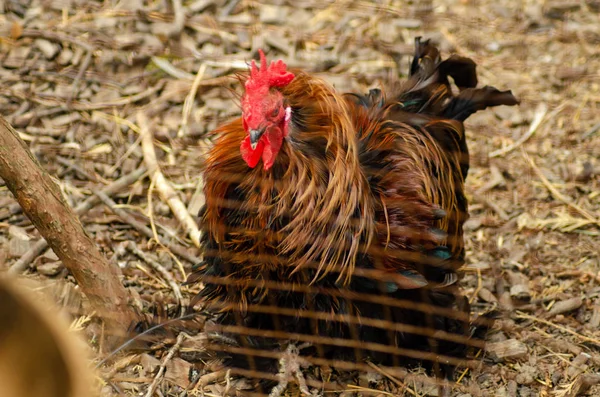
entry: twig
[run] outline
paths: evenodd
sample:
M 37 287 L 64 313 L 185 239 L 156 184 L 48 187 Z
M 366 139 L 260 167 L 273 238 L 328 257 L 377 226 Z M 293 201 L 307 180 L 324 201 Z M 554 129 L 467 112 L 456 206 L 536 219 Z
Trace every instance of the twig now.
M 484 204 L 497 213 L 500 218 L 505 221 L 508 221 L 510 218 L 506 212 L 498 205 L 488 198 L 484 197 L 480 199 Z
M 177 34 L 177 35 L 181 33 L 185 25 L 185 14 L 183 9 L 181 0 L 172 0 L 174 16 L 173 25 L 174 28 L 172 33 Z
M 357 392 L 362 392 L 365 394 L 357 394 L 360 395 L 368 395 L 373 394 L 379 396 L 386 396 L 397 397 L 398 395 L 399 394 L 394 394 L 389 392 L 376 389 L 365 387 L 358 385 L 349 384 L 345 386 L 347 387 L 347 389 L 342 391 Z M 352 394 L 350 395 L 354 395 L 356 394 Z
M 93 49 L 88 49 L 85 57 L 81 64 L 80 68 L 72 84 L 69 96 L 67 100 L 67 107 L 70 107 L 72 102 L 74 98 L 76 98 L 79 92 L 79 84 L 91 62 L 93 54 Z
M 580 207 L 580 206 L 573 202 L 571 198 L 565 196 L 556 189 L 548 180 L 537 166 L 533 160 L 529 157 L 525 151 L 522 151 L 523 156 L 529 163 L 531 167 L 540 179 L 541 181 L 555 198 L 572 208 L 579 213 L 588 220 L 600 226 L 600 219 L 597 219 L 584 209 Z
M 130 241 L 126 244 L 126 248 L 131 252 L 143 260 L 155 271 L 160 274 L 167 283 L 172 290 L 177 300 L 180 307 L 181 311 L 180 315 L 184 315 L 185 307 L 185 302 L 180 290 L 178 284 L 171 274 L 159 263 L 151 258 L 142 251 L 136 246 L 134 242 Z
M 89 180 L 93 182 L 98 182 L 98 178 L 96 176 L 92 175 L 86 171 L 81 167 L 68 159 L 61 156 L 57 156 L 56 158 L 58 163 L 66 167 L 67 167 L 67 171 L 71 169 L 74 170 Z
M 14 215 L 18 214 L 23 211 L 21 207 L 18 203 L 14 203 L 4 207 L 5 213 L 1 214 L 0 216 L 0 220 L 3 220 L 9 218 Z
M 64 112 L 67 110 L 61 106 L 47 109 L 35 108 L 35 109 L 19 115 L 15 114 L 11 115 L 8 120 L 12 122 L 13 126 L 18 127 L 24 127 L 32 121 L 39 118 L 53 115 Z
M 418 394 L 409 387 L 403 382 L 398 379 L 391 374 L 390 374 L 382 368 L 370 362 L 367 362 L 367 364 L 380 373 L 389 379 L 399 387 L 402 389 L 400 390 L 406 390 L 410 394 L 414 396 L 418 396 Z
M 132 145 L 130 145 L 123 155 L 119 157 L 115 163 L 107 172 L 108 176 L 109 175 L 116 171 L 121 165 L 121 163 L 131 155 L 139 145 L 141 141 L 141 137 L 139 129 L 134 123 L 126 119 L 99 111 L 95 111 L 94 115 L 111 121 L 115 123 L 120 125 L 125 126 L 138 134 L 138 136 Z
M 199 175 L 194 192 L 188 204 L 188 211 L 192 214 L 199 214 L 200 210 L 205 203 L 205 198 L 203 190 L 204 186 L 204 181 L 202 175 Z
M 75 279 L 92 306 L 116 338 L 110 341 L 111 344 L 127 332 L 130 325 L 140 319 L 133 307 L 129 305 L 130 295 L 120 282 L 121 272 L 119 267 L 108 262 L 100 252 L 94 242 L 86 232 L 74 211 L 67 204 L 59 187 L 43 169 L 16 131 L 0 116 L 0 176 L 22 207 L 24 212 Z
M 169 75 L 179 80 L 188 80 L 192 81 L 194 79 L 194 75 L 190 73 L 178 69 L 174 66 L 167 60 L 158 56 L 151 57 L 151 61 L 163 71 Z
M 174 190 L 161 172 L 157 161 L 153 143 L 153 137 L 149 127 L 148 120 L 145 114 L 141 111 L 137 113 L 137 118 L 142 138 L 142 149 L 144 160 L 150 172 L 151 178 L 155 180 L 156 186 L 162 198 L 168 205 L 179 222 L 187 231 L 187 233 L 195 246 L 200 248 L 200 232 L 196 223 L 187 210 L 185 206 L 181 201 Z
M 583 134 L 582 133 L 581 140 L 583 140 L 587 138 L 596 132 L 600 130 L 600 122 L 593 126 Z
M 48 31 L 44 30 L 44 31 L 33 29 L 24 29 L 21 34 L 21 37 L 40 38 L 59 42 L 68 42 L 75 45 L 79 46 L 83 48 L 89 52 L 93 52 L 94 47 L 80 39 L 68 36 L 64 34 Z
M 152 29 L 154 33 L 173 38 L 181 35 L 182 30 L 185 26 L 185 13 L 182 4 L 181 0 L 171 0 L 173 8 L 173 12 L 174 16 L 171 22 L 169 19 L 161 19 L 161 22 L 155 23 Z
M 198 385 L 195 387 L 200 389 L 209 384 L 224 379 L 228 371 L 222 370 L 219 371 L 217 371 L 206 374 L 200 377 L 198 381 Z
M 116 180 L 101 190 L 104 194 L 108 195 L 112 195 L 117 193 L 123 189 L 136 182 L 147 172 L 146 167 L 142 165 L 134 171 Z M 88 211 L 96 205 L 102 201 L 100 199 L 94 196 L 91 196 L 80 204 L 76 206 L 75 210 L 78 214 L 82 214 Z
M 471 368 L 466 367 L 468 368 L 465 368 L 456 381 L 456 384 L 460 384 L 464 378 L 468 373 L 471 369 Z M 478 358 L 481 354 L 483 351 L 482 349 L 478 349 L 477 354 L 476 352 L 475 358 Z M 481 276 L 481 273 L 478 269 L 479 276 Z
M 153 238 L 167 251 L 177 263 L 183 277 L 183 281 L 187 279 L 187 276 L 183 267 L 181 263 L 169 249 L 162 244 L 156 229 L 156 224 L 154 220 L 153 213 L 153 202 L 152 198 L 156 179 L 152 179 L 150 185 L 148 189 L 147 198 L 148 205 L 147 207 L 148 217 L 150 222 L 151 230 L 153 234 Z M 159 225 L 160 227 L 168 233 L 170 234 L 170 230 L 163 226 Z
M 184 102 L 182 113 L 182 119 L 181 126 L 178 132 L 177 136 L 180 137 L 186 135 L 188 123 L 191 112 L 197 92 L 203 77 L 206 71 L 206 64 L 202 63 L 195 77 L 191 88 Z
M 111 211 L 121 218 L 125 222 L 132 226 L 139 232 L 151 239 L 155 237 L 152 230 L 145 225 L 135 219 L 124 210 L 118 207 L 118 205 L 109 197 L 101 191 L 94 191 L 93 193 L 107 206 L 109 207 Z M 200 262 L 200 258 L 194 256 L 187 252 L 185 248 L 170 242 L 159 236 L 160 243 L 177 255 L 185 259 L 193 264 Z
M 207 27 L 207 26 L 196 21 L 186 21 L 185 27 L 192 29 L 198 32 L 218 37 L 222 39 L 230 42 L 234 44 L 239 44 L 239 40 L 237 36 L 229 32 L 217 29 Z M 199 58 L 202 54 L 195 52 L 193 57 Z
M 153 87 L 151 87 L 140 93 L 126 97 L 120 98 L 113 101 L 92 103 L 79 102 L 75 101 L 71 104 L 70 109 L 80 111 L 87 111 L 96 110 L 113 107 L 120 107 L 134 103 L 151 96 L 163 88 L 166 81 L 162 80 Z M 44 106 L 65 106 L 64 99 L 61 99 L 47 95 L 38 95 L 15 90 L 10 88 L 6 90 L 12 95 L 18 98 L 35 102 Z
M 534 134 L 541 124 L 547 112 L 547 107 L 544 103 L 540 103 L 536 111 L 535 116 L 530 126 L 529 130 L 525 134 L 512 144 L 505 147 L 497 150 L 490 153 L 489 156 L 491 158 L 507 154 L 511 151 L 520 146 L 526 141 Z
M 157 330 L 165 327 L 171 324 L 177 323 L 183 320 L 193 319 L 194 317 L 198 317 L 200 314 L 196 312 L 185 315 L 168 320 L 167 320 L 151 327 L 147 329 L 142 332 L 137 334 L 126 341 L 121 345 L 111 352 L 95 365 L 95 369 L 101 368 L 105 364 L 113 357 L 117 354 L 133 344 L 135 342 Z M 113 367 L 109 373 L 114 375 L 117 371 L 116 372 Z
M 220 16 L 221 15 L 223 17 L 229 16 L 234 9 L 239 4 L 240 0 L 231 0 L 222 8 Z
M 165 81 L 161 81 L 153 87 L 148 88 L 144 91 L 137 94 L 122 98 L 110 102 L 88 103 L 75 103 L 70 107 L 75 110 L 85 110 L 83 111 L 95 110 L 112 107 L 118 107 L 128 105 L 134 103 L 151 96 L 163 88 Z
M 228 369 L 226 372 L 225 378 L 226 384 L 224 389 L 223 390 L 223 396 L 225 396 L 229 395 L 229 392 L 231 388 L 231 369 Z
M 40 239 L 8 269 L 8 274 L 18 274 L 23 272 L 29 265 L 32 262 L 48 248 L 48 244 L 45 239 Z
M 158 233 L 157 232 L 153 214 L 154 213 L 153 206 L 153 202 L 152 198 L 155 185 L 157 179 L 153 177 L 151 179 L 147 194 L 147 214 L 150 224 L 150 229 L 152 230 L 155 241 L 159 241 Z
M 516 317 L 529 320 L 547 325 L 555 328 L 562 331 L 570 334 L 576 337 L 585 342 L 591 343 L 597 346 L 600 346 L 600 340 L 585 336 L 565 327 L 540 318 L 535 316 L 532 316 L 522 312 L 517 311 Z
M 169 286 L 161 279 L 156 276 L 146 268 L 146 267 L 139 263 L 135 263 L 134 267 L 141 271 L 150 279 L 163 288 L 169 288 Z
M 175 354 L 179 349 L 181 345 L 186 334 L 182 332 L 177 337 L 176 343 L 172 346 L 165 358 L 162 362 L 156 375 L 152 383 L 146 392 L 145 397 L 152 397 L 160 381 L 164 374 L 167 364 L 171 361 Z
M 22 273 L 37 256 L 41 255 L 48 246 L 46 240 L 41 239 L 15 263 L 13 265 L 8 271 L 10 273 Z M 145 167 L 143 166 L 129 174 L 120 178 L 104 188 L 102 192 L 107 195 L 113 195 L 141 178 L 146 171 Z M 75 211 L 78 216 L 80 216 L 84 214 L 100 202 L 99 198 L 95 196 L 91 196 L 75 207 Z
M 505 179 L 499 169 L 494 165 L 490 165 L 490 173 L 491 177 L 489 181 L 479 188 L 475 193 L 475 197 L 483 196 L 485 193 L 494 188 L 505 183 Z

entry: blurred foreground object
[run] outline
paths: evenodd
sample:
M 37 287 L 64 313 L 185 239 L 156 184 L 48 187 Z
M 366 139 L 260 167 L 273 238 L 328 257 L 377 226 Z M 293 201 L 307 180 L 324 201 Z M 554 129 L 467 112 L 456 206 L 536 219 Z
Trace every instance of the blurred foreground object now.
M 125 337 L 130 326 L 140 320 L 137 314 L 129 302 L 130 296 L 121 283 L 121 272 L 118 266 L 110 263 L 102 256 L 94 242 L 85 231 L 73 209 L 67 204 L 58 185 L 41 166 L 18 134 L 6 120 L 0 116 L 0 176 L 21 206 L 24 212 L 75 279 L 97 314 L 105 323 L 109 332 L 108 345 L 117 342 Z
M 44 296 L 34 288 L 35 284 L 12 278 L 1 277 L 0 282 L 0 395 L 14 397 L 82 397 L 95 396 L 92 392 L 93 378 L 88 359 L 88 348 L 74 332 L 69 330 L 68 323 L 54 306 L 49 303 L 50 299 L 40 299 Z
M 422 362 L 437 374 L 452 377 L 454 368 L 464 361 L 469 346 L 483 347 L 471 339 L 478 327 L 471 325 L 469 305 L 457 283 L 464 260 L 463 222 L 469 217 L 463 184 L 470 164 L 463 122 L 476 111 L 499 105 L 515 105 L 517 101 L 510 91 L 500 91 L 492 87 L 477 88 L 476 65 L 472 60 L 454 55 L 443 61 L 436 47 L 418 38 L 408 81 L 391 83 L 384 89 L 373 89 L 367 94 L 339 94 L 325 81 L 299 70 L 288 71 L 281 60 L 269 64 L 261 51 L 260 68 L 253 61 L 241 101 L 242 117 L 217 129 L 218 138 L 209 154 L 204 175 L 206 204 L 201 213 L 204 258 L 187 281 L 202 281 L 205 286 L 196 299 L 216 316 L 207 331 L 211 347 L 222 352 L 226 366 L 267 379 L 266 373 L 289 372 L 289 342 L 301 344 L 302 366 L 326 364 L 334 368 L 356 368 L 367 360 L 394 367 Z M 449 78 L 457 85 L 459 93 L 453 94 Z

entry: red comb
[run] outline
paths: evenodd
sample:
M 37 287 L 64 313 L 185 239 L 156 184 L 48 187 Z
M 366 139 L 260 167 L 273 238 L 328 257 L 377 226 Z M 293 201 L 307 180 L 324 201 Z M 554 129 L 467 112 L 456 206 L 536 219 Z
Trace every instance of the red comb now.
M 271 62 L 267 67 L 267 61 L 264 52 L 259 49 L 260 63 L 260 70 L 253 59 L 250 71 L 250 76 L 245 85 L 247 90 L 256 90 L 265 87 L 281 87 L 285 86 L 291 82 L 295 76 L 294 74 L 286 70 L 288 66 L 281 60 Z

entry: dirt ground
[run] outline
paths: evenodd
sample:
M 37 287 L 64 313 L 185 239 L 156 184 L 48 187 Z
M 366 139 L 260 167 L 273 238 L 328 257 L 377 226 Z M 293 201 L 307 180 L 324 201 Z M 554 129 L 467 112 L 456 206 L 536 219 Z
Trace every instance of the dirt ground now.
M 445 55 L 456 52 L 477 61 L 480 84 L 512 90 L 522 103 L 517 107 L 502 107 L 473 116 L 467 123 L 472 165 L 467 182 L 471 217 L 465 228 L 468 252 L 464 286 L 476 312 L 496 306 L 503 310 L 480 370 L 465 371 L 453 395 L 512 396 L 553 396 L 600 395 L 600 282 L 600 2 L 595 0 L 527 1 L 506 0 L 368 1 L 355 0 L 313 1 L 176 0 L 172 1 L 0 0 L 0 112 L 21 134 L 22 139 L 57 181 L 73 206 L 111 182 L 136 170 L 143 162 L 137 114 L 142 109 L 149 117 L 160 168 L 190 212 L 195 213 L 202 201 L 199 168 L 210 139 L 206 132 L 239 113 L 233 91 L 240 89 L 228 75 L 245 68 L 258 47 L 327 79 L 341 90 L 365 91 L 396 75 L 406 73 L 416 35 L 434 39 Z M 190 269 L 190 263 L 143 236 L 102 204 L 80 216 L 85 227 L 107 257 L 122 268 L 126 286 L 139 297 L 140 307 L 147 308 L 158 302 L 174 303 L 171 288 L 149 263 L 156 260 L 180 283 Z M 155 230 L 157 234 L 186 248 L 189 255 L 201 255 L 146 176 L 141 178 L 123 193 L 111 196 L 130 216 Z M 124 354 L 100 371 L 102 395 L 144 395 L 175 338 L 170 337 L 151 352 Z M 100 333 L 88 316 L 92 314 L 54 253 L 46 252 L 30 262 L 26 275 L 47 280 L 58 301 L 79 317 L 78 325 L 95 349 L 99 349 Z M 31 249 L 39 236 L 5 186 L 0 183 L 0 266 L 9 267 Z M 195 368 L 181 353 L 168 361 L 166 377 L 159 381 L 155 395 L 223 395 L 230 384 L 222 380 L 183 393 Z M 383 382 L 360 382 L 344 395 L 436 395 L 437 389 L 413 382 L 391 389 Z M 126 241 L 134 241 L 147 257 L 135 256 Z M 182 287 L 186 299 L 197 290 Z

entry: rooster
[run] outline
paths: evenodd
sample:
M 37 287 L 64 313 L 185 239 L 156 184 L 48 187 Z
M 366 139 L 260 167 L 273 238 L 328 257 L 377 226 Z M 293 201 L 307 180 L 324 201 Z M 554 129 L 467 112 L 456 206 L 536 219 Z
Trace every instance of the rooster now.
M 386 89 L 373 89 L 367 94 L 340 94 L 326 82 L 301 70 L 288 70 L 282 59 L 269 64 L 260 50 L 260 68 L 253 60 L 248 76 L 242 77 L 245 89 L 241 101 L 242 116 L 216 129 L 218 137 L 206 159 L 204 174 L 206 204 L 200 212 L 204 261 L 196 265 L 187 283 L 202 281 L 204 286 L 194 303 L 202 302 L 215 315 L 214 324 L 222 332 L 211 334 L 210 340 L 227 352 L 228 365 L 270 372 L 277 363 L 267 352 L 283 348 L 285 336 L 311 345 L 309 355 L 329 359 L 372 360 L 383 364 L 402 365 L 424 358 L 429 362 L 442 361 L 444 374 L 449 377 L 455 364 L 450 358 L 464 358 L 470 333 L 469 308 L 458 286 L 459 269 L 464 262 L 463 224 L 468 215 L 464 184 L 470 164 L 463 122 L 474 112 L 493 106 L 518 104 L 511 92 L 488 87 L 478 88 L 474 61 L 455 55 L 442 61 L 438 50 L 428 41 L 417 40 L 408 80 L 394 83 Z M 452 78 L 460 93 L 453 94 L 448 77 Z

